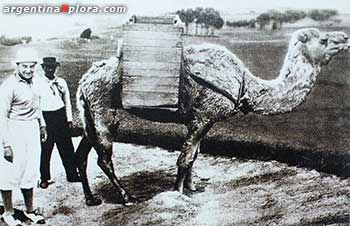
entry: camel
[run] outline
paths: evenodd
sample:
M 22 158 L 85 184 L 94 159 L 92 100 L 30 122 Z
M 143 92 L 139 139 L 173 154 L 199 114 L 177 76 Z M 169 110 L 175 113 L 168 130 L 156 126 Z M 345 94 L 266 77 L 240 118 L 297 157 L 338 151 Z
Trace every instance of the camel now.
M 264 80 L 254 76 L 234 54 L 222 46 L 206 44 L 198 45 L 191 45 L 184 48 L 183 57 L 183 85 L 179 92 L 179 108 L 176 122 L 184 124 L 189 129 L 177 161 L 177 174 L 174 189 L 182 193 L 186 189 L 196 191 L 192 178 L 192 168 L 200 149 L 200 142 L 214 124 L 240 112 L 254 112 L 267 115 L 289 112 L 303 102 L 312 89 L 323 65 L 327 65 L 335 55 L 349 47 L 348 36 L 342 32 L 332 32 L 322 33 L 316 28 L 306 28 L 297 31 L 292 35 L 283 66 L 277 78 L 272 80 Z M 90 189 L 86 173 L 87 157 L 92 147 L 96 150 L 98 157 L 97 163 L 121 195 L 124 205 L 131 205 L 138 200 L 128 193 L 120 183 L 114 172 L 112 160 L 112 141 L 119 124 L 134 112 L 123 108 L 120 101 L 121 73 L 121 59 L 114 57 L 95 63 L 80 80 L 77 95 L 77 103 L 84 126 L 85 134 L 77 150 L 77 161 L 87 205 L 92 206 L 101 204 L 101 200 L 93 195 Z M 139 114 L 135 117 L 147 118 L 147 114 Z

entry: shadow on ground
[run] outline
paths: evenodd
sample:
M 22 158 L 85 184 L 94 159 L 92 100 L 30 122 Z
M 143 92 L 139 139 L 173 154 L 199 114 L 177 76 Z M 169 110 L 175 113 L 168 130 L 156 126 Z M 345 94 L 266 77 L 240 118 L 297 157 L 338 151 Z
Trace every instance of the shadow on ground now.
M 164 169 L 163 170 L 151 172 L 147 171 L 143 172 L 138 172 L 128 176 L 122 177 L 120 180 L 121 183 L 129 193 L 135 196 L 141 202 L 151 199 L 158 194 L 162 192 L 167 191 L 173 190 L 174 183 L 176 175 L 165 171 Z M 96 189 L 96 194 L 100 196 L 106 203 L 121 204 L 123 203 L 120 195 L 116 188 L 108 181 L 104 181 L 107 183 L 100 184 Z

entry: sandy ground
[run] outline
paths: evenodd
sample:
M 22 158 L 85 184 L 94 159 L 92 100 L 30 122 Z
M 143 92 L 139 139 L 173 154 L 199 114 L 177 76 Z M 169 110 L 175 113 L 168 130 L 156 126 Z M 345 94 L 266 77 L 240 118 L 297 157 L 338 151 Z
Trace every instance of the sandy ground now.
M 346 180 L 330 175 L 321 174 L 317 171 L 292 167 L 274 161 L 266 162 L 207 156 L 200 155 L 194 167 L 196 186 L 203 192 L 181 194 L 172 190 L 176 172 L 175 164 L 178 153 L 168 151 L 158 148 L 116 143 L 114 147 L 114 162 L 116 171 L 122 182 L 130 192 L 138 197 L 140 202 L 130 207 L 125 207 L 120 204 L 119 196 L 96 164 L 96 155 L 93 151 L 90 155 L 88 173 L 93 189 L 103 200 L 103 204 L 97 207 L 89 207 L 85 205 L 80 183 L 67 183 L 58 154 L 54 152 L 52 163 L 52 173 L 56 183 L 46 190 L 36 189 L 36 205 L 44 210 L 48 225 L 57 226 L 84 226 L 99 225 L 103 226 L 126 225 L 184 225 L 213 226 L 236 225 L 294 225 L 348 225 L 349 220 L 350 180 Z M 19 209 L 23 209 L 23 205 L 19 199 L 16 203 Z M 74 139 L 75 145 L 80 140 Z

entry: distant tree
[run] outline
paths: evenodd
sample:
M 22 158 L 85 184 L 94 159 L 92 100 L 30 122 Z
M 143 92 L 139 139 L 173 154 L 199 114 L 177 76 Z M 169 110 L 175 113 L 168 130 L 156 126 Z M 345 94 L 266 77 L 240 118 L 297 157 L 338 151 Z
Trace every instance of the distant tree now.
M 251 19 L 249 22 L 249 28 L 255 28 L 256 26 L 256 20 L 255 19 Z
M 203 21 L 204 27 L 206 30 L 206 36 L 209 36 L 209 29 L 212 24 L 213 24 L 213 20 L 215 19 L 215 9 L 211 8 L 205 8 L 203 13 L 202 14 Z
M 189 24 L 193 22 L 194 18 L 194 14 L 192 9 L 189 9 L 185 10 L 183 9 L 177 12 L 177 13 L 182 21 L 185 23 L 185 34 L 189 34 L 188 33 Z
M 271 10 L 267 12 L 269 16 L 270 20 L 272 20 L 273 24 L 272 22 L 272 30 L 275 30 L 281 28 L 283 23 L 284 23 L 286 19 L 285 20 L 285 15 L 282 13 L 276 10 Z
M 307 15 L 304 11 L 300 10 L 287 10 L 284 13 L 285 17 L 284 17 L 285 19 L 285 23 L 293 23 L 299 20 L 304 19 Z
M 276 24 L 279 23 L 275 20 L 273 20 L 271 28 L 271 30 L 275 30 L 279 29 L 279 26 Z
M 270 15 L 267 13 L 263 13 L 261 14 L 256 18 L 256 22 L 259 24 L 259 28 L 262 29 L 264 29 L 266 25 L 270 23 Z
M 209 36 L 209 30 L 211 30 L 210 36 L 211 34 L 213 37 L 215 29 L 220 29 L 222 28 L 224 24 L 224 20 L 221 17 L 220 13 L 216 10 L 213 8 L 205 8 L 202 14 L 201 21 L 203 21 L 204 26 L 206 30 L 206 35 Z
M 204 28 L 206 29 L 206 35 L 209 36 L 209 29 L 211 29 L 211 35 L 214 35 L 214 30 L 216 29 L 220 29 L 224 26 L 224 21 L 221 17 L 219 12 L 213 8 L 206 8 L 204 9 L 200 7 L 198 7 L 193 10 L 194 9 L 186 9 L 188 10 L 183 9 L 176 12 L 179 16 L 181 20 L 185 23 L 185 33 L 188 34 L 188 28 L 190 23 L 195 22 L 196 26 L 195 35 L 198 35 L 198 26 L 201 25 L 201 29 Z
M 251 27 L 251 23 L 253 22 L 246 20 L 239 20 L 237 21 L 231 21 L 233 22 L 227 21 L 226 24 L 227 26 L 234 27 Z
M 306 17 L 307 13 L 301 10 L 287 10 L 283 12 L 282 12 L 275 10 L 270 10 L 268 11 L 260 14 L 257 18 L 249 20 L 228 21 L 227 20 L 226 25 L 232 27 L 244 27 L 255 28 L 257 23 L 258 26 L 259 24 L 259 29 L 264 29 L 266 25 L 272 23 L 271 29 L 274 30 L 282 28 L 283 24 L 288 23 L 293 23 Z M 324 15 L 328 16 L 332 15 L 336 15 L 336 11 L 335 13 L 334 10 L 327 10 L 320 12 L 319 10 L 316 12 L 312 12 L 313 14 L 311 15 L 317 15 L 319 18 L 321 13 L 324 18 Z
M 257 18 L 249 20 L 228 21 L 227 20 L 226 25 L 232 27 L 244 27 L 255 28 L 257 23 L 259 25 L 259 29 L 264 29 L 266 25 L 270 23 L 271 21 L 272 25 L 271 27 L 273 31 L 274 30 L 282 28 L 283 24 L 286 23 L 293 23 L 306 17 L 307 16 L 306 12 L 305 12 L 301 10 L 286 10 L 285 12 L 281 12 L 276 10 L 270 10 L 268 11 L 263 13 L 258 16 Z M 332 13 L 327 13 L 330 14 Z
M 324 21 L 329 19 L 334 16 L 338 15 L 338 11 L 337 10 L 333 10 L 313 9 L 315 10 L 311 10 L 308 12 L 308 16 L 312 19 L 316 21 Z
M 203 9 L 200 13 L 199 18 L 198 16 L 199 25 L 200 23 L 201 33 L 200 31 L 201 35 L 203 32 L 203 28 L 206 28 L 206 25 L 205 25 L 208 19 L 207 11 L 208 11 L 207 9 Z
M 211 27 L 211 31 L 210 35 L 213 36 L 214 36 L 214 33 L 215 29 L 219 29 L 218 30 L 222 28 L 224 24 L 224 20 L 221 18 L 220 13 L 216 10 L 212 8 L 210 8 L 208 16 L 208 19 L 207 24 L 208 22 L 210 29 Z
M 0 38 L 0 45 L 8 46 L 12 46 L 20 44 L 24 44 L 25 43 L 27 44 L 32 41 L 32 37 L 29 36 L 17 37 L 12 38 L 8 37 L 4 36 L 6 35 L 1 35 Z
M 225 23 L 223 19 L 219 16 L 220 17 L 216 17 L 213 22 L 213 27 L 218 30 L 219 30 L 223 27 L 224 23 Z M 213 28 L 212 33 L 211 35 L 214 36 L 214 30 Z
M 203 23 L 201 15 L 203 12 L 203 8 L 201 7 L 196 7 L 193 12 L 195 20 L 194 18 L 195 25 L 196 23 L 195 28 L 195 34 L 197 37 L 198 33 L 198 25 Z

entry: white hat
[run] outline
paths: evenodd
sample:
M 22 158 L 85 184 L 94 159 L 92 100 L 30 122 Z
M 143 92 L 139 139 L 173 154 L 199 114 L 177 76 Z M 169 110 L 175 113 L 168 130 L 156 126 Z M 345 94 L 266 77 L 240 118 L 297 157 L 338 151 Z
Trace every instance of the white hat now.
M 16 54 L 15 63 L 28 62 L 33 62 L 37 63 L 39 60 L 38 54 L 36 50 L 30 47 L 26 47 L 18 50 Z

